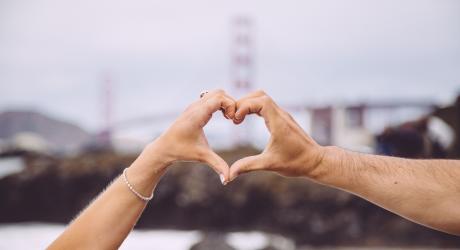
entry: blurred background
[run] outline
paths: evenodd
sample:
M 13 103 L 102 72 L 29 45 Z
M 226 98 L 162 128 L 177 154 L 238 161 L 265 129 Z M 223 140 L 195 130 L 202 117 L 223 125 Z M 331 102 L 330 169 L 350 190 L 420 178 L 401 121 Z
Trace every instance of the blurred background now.
M 0 249 L 43 249 L 61 232 L 69 221 L 138 155 L 144 146 L 163 132 L 189 103 L 195 101 L 202 90 L 222 88 L 237 98 L 257 89 L 263 89 L 294 117 L 321 145 L 335 145 L 361 152 L 416 158 L 460 158 L 460 2 L 455 0 L 321 1 L 219 1 L 203 0 L 181 1 L 116 1 L 0 0 Z M 249 174 L 223 188 L 214 172 L 204 165 L 187 163 L 173 166 L 157 188 L 156 196 L 121 249 L 227 249 L 250 250 L 272 249 L 415 248 L 435 249 L 460 247 L 460 238 L 434 231 L 405 220 L 350 194 L 318 185 L 304 180 L 283 178 L 269 173 Z M 229 163 L 262 150 L 269 137 L 261 118 L 251 117 L 241 126 L 234 126 L 216 113 L 205 129 L 210 144 Z

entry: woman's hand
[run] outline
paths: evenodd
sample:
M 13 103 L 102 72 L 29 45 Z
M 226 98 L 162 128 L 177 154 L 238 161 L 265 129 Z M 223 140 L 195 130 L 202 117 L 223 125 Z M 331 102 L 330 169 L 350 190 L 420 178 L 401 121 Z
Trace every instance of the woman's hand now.
M 196 161 L 206 163 L 212 167 L 219 175 L 223 184 L 227 183 L 229 179 L 229 167 L 227 163 L 210 148 L 204 133 L 203 128 L 211 118 L 214 112 L 221 110 L 227 119 L 233 119 L 235 114 L 235 101 L 222 90 L 215 90 L 207 93 L 200 99 L 190 105 L 169 128 L 169 129 L 147 147 L 140 158 L 145 157 L 154 156 L 161 159 L 161 164 L 157 164 L 158 160 L 149 159 L 152 163 L 151 168 L 157 168 L 155 172 L 162 172 L 172 163 L 178 161 Z
M 230 169 L 230 180 L 232 180 L 240 174 L 257 170 L 265 170 L 274 171 L 285 176 L 303 176 L 312 177 L 314 171 L 320 163 L 324 153 L 324 149 L 319 145 L 307 134 L 302 129 L 287 112 L 283 110 L 267 95 L 262 91 L 256 91 L 237 101 L 236 105 L 237 110 L 233 120 L 236 125 L 242 123 L 246 115 L 251 114 L 255 114 L 262 116 L 271 135 L 270 139 L 265 149 L 261 154 L 244 158 L 239 160 L 232 165 Z
M 221 182 L 226 183 L 229 176 L 229 168 L 225 161 L 211 150 L 205 137 L 203 129 L 214 112 L 221 109 L 226 117 L 233 119 L 235 112 L 235 101 L 221 90 L 217 90 L 208 93 L 187 108 L 166 132 L 147 146 L 141 154 L 128 169 L 126 178 L 138 193 L 148 197 L 152 192 L 168 166 L 175 161 L 199 161 L 207 163 L 218 173 L 223 176 Z M 62 234 L 50 245 L 48 249 L 118 249 L 139 218 L 147 203 L 130 190 L 121 176 L 118 178 L 74 220 Z

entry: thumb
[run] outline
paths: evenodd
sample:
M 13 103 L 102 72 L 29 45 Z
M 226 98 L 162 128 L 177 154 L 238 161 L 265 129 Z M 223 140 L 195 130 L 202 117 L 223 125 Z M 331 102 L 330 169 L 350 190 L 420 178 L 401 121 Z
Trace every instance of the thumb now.
M 265 168 L 267 167 L 268 163 L 266 156 L 263 154 L 258 154 L 260 155 L 256 155 L 243 158 L 239 160 L 232 164 L 230 168 L 230 181 L 232 181 L 238 176 L 241 174 L 253 171 L 266 169 Z
M 206 163 L 218 174 L 223 185 L 226 185 L 229 181 L 229 167 L 227 163 L 218 155 L 213 151 L 211 150 L 207 150 L 202 158 L 201 162 L 202 161 Z

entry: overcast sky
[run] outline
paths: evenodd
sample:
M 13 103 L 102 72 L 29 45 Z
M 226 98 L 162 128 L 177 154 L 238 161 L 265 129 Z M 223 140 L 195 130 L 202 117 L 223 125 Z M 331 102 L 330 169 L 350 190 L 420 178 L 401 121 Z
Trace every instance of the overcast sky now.
M 264 89 L 282 104 L 306 104 L 398 99 L 428 99 L 440 102 L 448 102 L 460 91 L 460 1 L 456 0 L 314 1 L 254 1 L 240 0 L 236 1 L 196 0 L 191 1 L 115 0 L 0 0 L 0 110 L 12 108 L 34 108 L 58 117 L 76 122 L 88 129 L 95 130 L 101 126 L 101 83 L 106 75 L 110 75 L 114 83 L 114 120 L 120 120 L 165 111 L 179 111 L 196 98 L 202 89 L 231 88 L 229 74 L 230 22 L 235 16 L 243 14 L 251 17 L 255 24 L 255 87 Z

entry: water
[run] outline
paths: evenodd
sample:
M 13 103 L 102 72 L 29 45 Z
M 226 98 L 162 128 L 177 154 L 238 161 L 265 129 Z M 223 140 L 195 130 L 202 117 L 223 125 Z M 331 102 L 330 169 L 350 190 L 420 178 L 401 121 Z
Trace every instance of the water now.
M 4 157 L 0 158 L 0 178 L 9 175 L 16 173 L 21 172 L 25 167 L 24 163 L 21 157 L 13 156 L 11 157 Z
M 0 224 L 0 250 L 7 249 L 27 250 L 44 249 L 64 230 L 65 226 L 60 224 L 28 223 L 19 223 L 15 224 Z M 152 249 L 165 250 L 188 250 L 194 244 L 200 241 L 202 237 L 202 233 L 198 231 L 158 230 L 133 230 L 129 235 L 120 248 L 123 250 L 131 249 L 142 250 Z M 292 241 L 283 237 L 275 235 L 271 235 L 259 232 L 246 232 L 244 233 L 230 233 L 225 236 L 225 242 L 238 250 L 256 250 L 261 249 L 270 244 L 278 249 L 285 250 L 295 250 L 295 246 Z M 330 250 L 353 250 L 357 249 L 362 250 L 433 250 L 442 248 L 418 247 L 407 248 L 401 247 L 390 248 L 384 247 L 345 247 L 335 246 L 318 248 L 305 246 L 296 249 L 298 250 L 311 250 L 315 249 Z M 449 248 L 453 250 L 459 248 Z
M 64 230 L 65 226 L 58 224 L 30 223 L 19 223 L 15 224 L 0 224 L 0 249 L 44 249 Z M 157 230 L 133 230 L 129 235 L 120 248 L 121 249 L 134 249 L 138 250 L 149 249 L 186 250 L 201 240 L 202 234 L 198 231 Z M 226 242 L 232 246 L 239 250 L 251 250 L 260 249 L 271 243 L 281 244 L 282 249 L 294 249 L 294 245 L 291 241 L 276 235 L 269 235 L 258 232 L 250 232 L 248 233 L 231 233 L 226 236 Z

